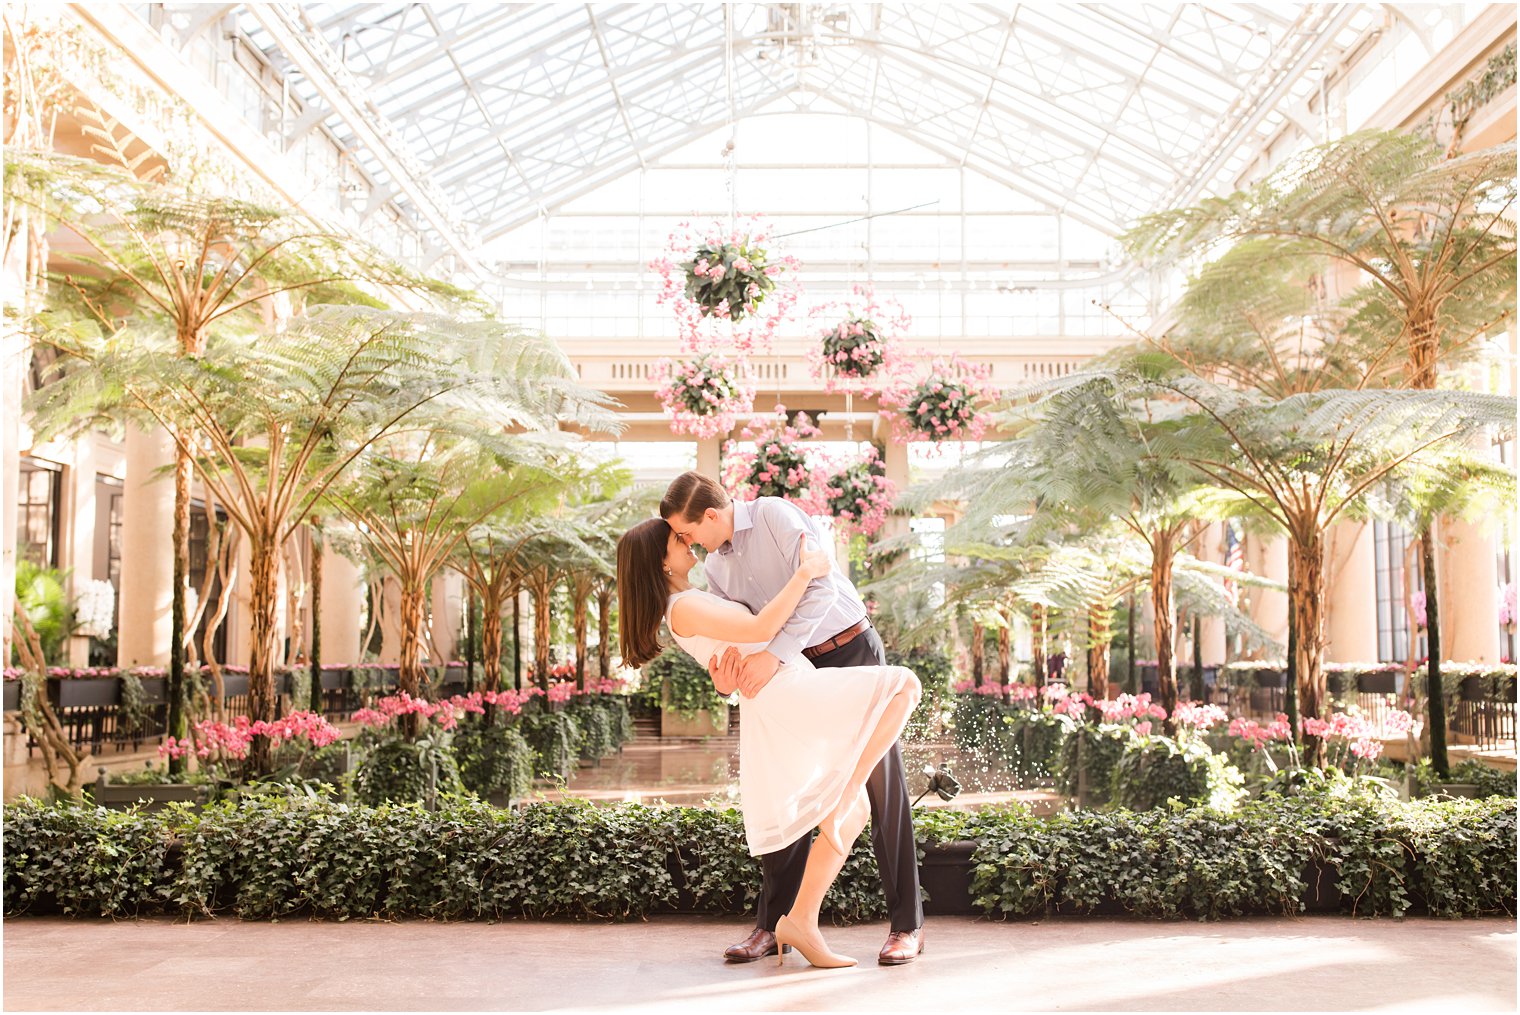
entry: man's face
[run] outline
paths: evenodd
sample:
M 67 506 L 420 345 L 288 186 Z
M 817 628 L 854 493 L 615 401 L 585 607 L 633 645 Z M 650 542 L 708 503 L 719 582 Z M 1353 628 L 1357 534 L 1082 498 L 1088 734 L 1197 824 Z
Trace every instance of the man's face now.
M 715 509 L 708 508 L 701 517 L 693 521 L 682 518 L 678 515 L 671 517 L 668 521 L 677 539 L 687 546 L 699 545 L 710 552 L 720 546 L 728 537 L 722 530 L 722 518 Z

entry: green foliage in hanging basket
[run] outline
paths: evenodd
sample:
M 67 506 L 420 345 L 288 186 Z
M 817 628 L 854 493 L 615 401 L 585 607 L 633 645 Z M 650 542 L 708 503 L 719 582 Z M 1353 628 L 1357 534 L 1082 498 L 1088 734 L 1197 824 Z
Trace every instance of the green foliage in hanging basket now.
M 684 293 L 687 299 L 698 305 L 706 315 L 740 321 L 756 310 L 776 284 L 765 270 L 769 256 L 764 248 L 747 240 L 743 242 L 705 243 L 696 249 L 691 259 L 681 264 L 686 279 Z

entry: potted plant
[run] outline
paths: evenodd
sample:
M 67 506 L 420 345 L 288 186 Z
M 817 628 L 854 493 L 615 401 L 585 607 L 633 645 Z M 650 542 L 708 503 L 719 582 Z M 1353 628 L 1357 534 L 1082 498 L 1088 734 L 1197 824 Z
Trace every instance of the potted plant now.
M 645 666 L 645 679 L 661 688 L 661 735 L 667 737 L 702 737 L 725 734 L 728 728 L 728 702 L 718 696 L 707 671 L 691 657 L 676 649 L 669 649 Z

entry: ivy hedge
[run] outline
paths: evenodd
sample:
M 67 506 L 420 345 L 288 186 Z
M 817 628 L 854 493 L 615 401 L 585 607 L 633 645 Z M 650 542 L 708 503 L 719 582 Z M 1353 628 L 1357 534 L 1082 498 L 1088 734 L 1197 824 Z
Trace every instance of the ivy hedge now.
M 741 816 L 734 810 L 544 802 L 510 812 L 467 798 L 446 798 L 434 812 L 413 804 L 360 807 L 321 797 L 269 794 L 194 810 L 178 805 L 153 813 L 24 801 L 4 807 L 3 897 L 6 916 L 57 911 L 78 916 L 128 917 L 160 913 L 183 917 L 228 913 L 241 917 L 496 919 L 515 916 L 634 917 L 659 910 L 736 914 L 752 911 L 761 871 L 745 849 Z M 1067 813 L 1041 819 L 1020 808 L 919 814 L 920 844 L 939 853 L 946 842 L 970 840 L 969 888 L 977 908 L 988 915 L 1025 917 L 1056 913 L 1124 913 L 1148 917 L 1213 919 L 1254 913 L 1293 914 L 1317 898 L 1358 916 L 1402 916 L 1415 910 L 1450 917 L 1516 912 L 1516 815 L 1514 799 L 1396 802 L 1317 794 L 1255 801 L 1228 816 L 1205 808 Z M 864 834 L 827 900 L 827 912 L 836 921 L 874 920 L 886 916 L 873 858 Z

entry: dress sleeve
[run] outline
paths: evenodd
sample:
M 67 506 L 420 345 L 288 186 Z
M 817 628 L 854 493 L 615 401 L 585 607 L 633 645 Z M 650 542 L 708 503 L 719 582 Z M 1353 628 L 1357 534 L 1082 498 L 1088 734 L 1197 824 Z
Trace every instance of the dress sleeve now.
M 819 628 L 835 606 L 839 597 L 838 584 L 827 579 L 814 579 L 809 585 L 795 610 L 782 629 L 768 645 L 767 650 L 785 664 L 801 656 L 802 648 L 833 632 L 820 632 Z M 780 499 L 767 498 L 756 501 L 755 528 L 762 530 L 773 546 L 779 565 L 778 570 L 794 571 L 799 561 L 799 545 L 802 534 L 806 533 L 822 547 L 824 539 L 810 519 L 796 506 Z

